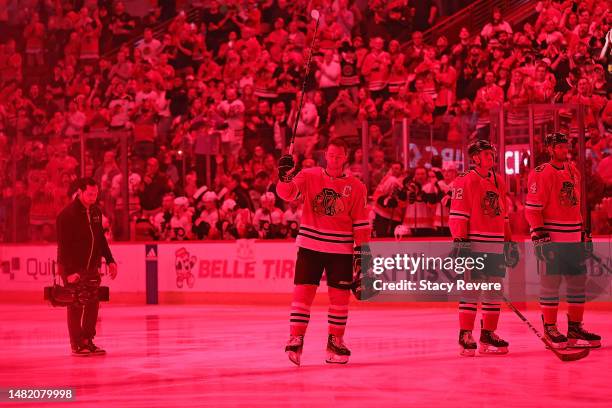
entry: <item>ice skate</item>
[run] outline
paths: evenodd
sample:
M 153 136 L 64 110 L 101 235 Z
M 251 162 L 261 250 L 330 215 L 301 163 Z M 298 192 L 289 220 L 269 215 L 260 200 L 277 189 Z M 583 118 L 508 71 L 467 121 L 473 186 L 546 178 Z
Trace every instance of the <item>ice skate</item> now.
M 301 360 L 301 356 L 303 348 L 303 343 L 304 337 L 302 334 L 297 336 L 290 336 L 289 340 L 285 348 L 285 352 L 287 353 L 289 360 L 298 366 L 300 366 Z
M 572 348 L 597 348 L 601 347 L 601 338 L 599 335 L 589 332 L 582 327 L 582 322 L 572 322 L 568 320 L 567 347 Z
M 459 336 L 460 354 L 462 356 L 474 356 L 477 348 L 477 345 L 472 335 L 472 330 L 460 330 Z
M 351 354 L 350 350 L 346 346 L 343 342 L 343 338 L 329 334 L 328 339 L 326 354 L 327 352 L 326 362 L 332 364 L 346 364 L 348 361 Z
M 567 337 L 559 332 L 556 324 L 546 324 L 542 315 L 542 319 L 544 327 L 544 335 L 548 342 L 551 347 L 557 349 L 566 349 L 568 341 Z
M 508 354 L 508 349 L 509 343 L 498 336 L 494 331 L 482 329 L 481 332 L 479 342 L 479 354 L 499 355 Z

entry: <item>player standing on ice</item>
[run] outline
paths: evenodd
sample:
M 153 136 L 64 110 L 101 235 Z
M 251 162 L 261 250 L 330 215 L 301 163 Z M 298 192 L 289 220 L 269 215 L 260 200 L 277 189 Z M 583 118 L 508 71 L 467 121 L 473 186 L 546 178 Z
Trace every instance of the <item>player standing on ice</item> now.
M 293 157 L 285 154 L 279 161 L 279 181 L 276 191 L 280 197 L 289 202 L 304 197 L 304 208 L 296 242 L 298 249 L 294 282 L 295 284 L 290 316 L 290 337 L 285 350 L 293 363 L 299 366 L 303 346 L 304 336 L 309 322 L 311 306 L 324 270 L 327 278 L 329 301 L 328 317 L 329 331 L 326 363 L 348 363 L 350 352 L 343 340 L 348 314 L 348 307 L 353 278 L 353 261 L 360 261 L 362 243 L 368 241 L 371 231 L 366 205 L 367 201 L 367 191 L 365 185 L 353 176 L 347 176 L 343 172 L 347 160 L 348 148 L 345 142 L 337 139 L 329 142 L 325 155 L 327 168 L 315 167 L 296 172 Z
M 454 252 L 456 256 L 477 258 L 483 256 L 485 267 L 481 270 L 471 269 L 469 279 L 473 281 L 501 283 L 505 274 L 506 266 L 515 266 L 518 261 L 518 252 L 515 245 L 511 240 L 511 233 L 506 208 L 506 191 L 503 182 L 494 172 L 495 158 L 495 150 L 487 140 L 477 140 L 469 145 L 468 154 L 475 164 L 475 168 L 458 176 L 453 183 L 449 221 L 449 225 L 454 242 Z M 498 336 L 495 332 L 497 328 L 501 309 L 501 300 L 495 292 L 487 291 L 482 294 L 482 314 L 479 352 L 486 354 L 507 354 L 509 343 Z M 477 345 L 472 335 L 478 305 L 481 295 L 480 291 L 464 291 L 459 306 L 459 321 L 460 325 L 459 342 L 461 355 L 474 356 Z
M 530 173 L 528 183 L 528 193 L 525 205 L 527 219 L 529 223 L 536 255 L 546 268 L 540 277 L 540 303 L 545 336 L 553 347 L 561 349 L 568 347 L 600 347 L 601 337 L 582 329 L 585 299 L 586 270 L 585 259 L 592 247 L 590 236 L 583 228 L 579 192 L 580 174 L 573 164 L 568 161 L 569 143 L 566 134 L 556 132 L 546 136 L 545 145 L 550 156 L 550 161 L 537 167 Z M 559 332 L 556 324 L 559 304 L 559 288 L 564 275 L 567 283 L 568 320 L 567 337 Z

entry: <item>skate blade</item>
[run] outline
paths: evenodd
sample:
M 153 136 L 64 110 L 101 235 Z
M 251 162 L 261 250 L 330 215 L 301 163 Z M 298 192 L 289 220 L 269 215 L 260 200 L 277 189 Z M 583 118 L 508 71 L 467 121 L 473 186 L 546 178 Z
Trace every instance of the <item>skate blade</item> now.
M 460 347 L 460 356 L 469 357 L 474 357 L 476 353 L 475 354 L 476 350 L 474 349 L 466 349 L 462 347 Z
M 497 347 L 489 345 L 481 344 L 480 343 L 479 352 L 480 354 L 489 355 L 501 355 L 508 354 L 508 347 Z
M 331 364 L 347 364 L 349 359 L 349 356 L 342 355 L 338 355 L 333 353 L 328 353 L 327 352 L 326 363 Z
M 291 362 L 298 366 L 300 366 L 301 362 L 301 354 L 297 352 L 292 351 L 288 351 L 287 354 L 288 357 Z
M 590 341 L 581 339 L 568 339 L 567 348 L 600 348 L 601 346 L 601 341 L 599 340 Z

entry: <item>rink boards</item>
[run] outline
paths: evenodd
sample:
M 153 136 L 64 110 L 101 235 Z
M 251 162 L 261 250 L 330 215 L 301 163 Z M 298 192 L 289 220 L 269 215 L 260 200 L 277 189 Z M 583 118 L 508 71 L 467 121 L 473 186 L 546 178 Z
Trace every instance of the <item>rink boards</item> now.
M 145 243 L 115 243 L 111 245 L 114 257 L 118 264 L 119 274 L 113 282 L 106 274 L 106 265 L 102 263 L 103 284 L 111 286 L 111 301 L 141 304 L 148 303 L 181 303 L 226 301 L 239 303 L 245 294 L 254 294 L 248 300 L 260 298 L 268 301 L 273 298 L 286 297 L 292 290 L 297 249 L 293 241 L 238 240 L 240 241 Z M 37 302 L 42 299 L 43 287 L 51 284 L 53 271 L 56 267 L 56 245 L 10 245 L 0 245 L 0 302 Z M 610 237 L 597 238 L 605 250 L 609 247 Z M 539 284 L 523 277 L 525 285 L 537 290 Z M 322 284 L 319 290 L 326 291 L 326 285 Z M 426 247 L 429 241 L 423 241 L 422 245 Z

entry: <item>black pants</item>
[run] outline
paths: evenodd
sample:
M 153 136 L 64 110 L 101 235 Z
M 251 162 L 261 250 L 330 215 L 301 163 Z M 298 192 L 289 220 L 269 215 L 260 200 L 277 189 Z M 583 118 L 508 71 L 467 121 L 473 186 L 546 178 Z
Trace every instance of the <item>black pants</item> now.
M 70 342 L 73 347 L 94 338 L 96 334 L 96 326 L 99 308 L 99 300 L 97 294 L 97 290 L 100 285 L 100 277 L 82 277 L 80 281 L 74 284 L 66 284 L 67 287 L 72 287 L 76 288 L 79 294 L 79 302 L 67 307 L 67 319 Z

